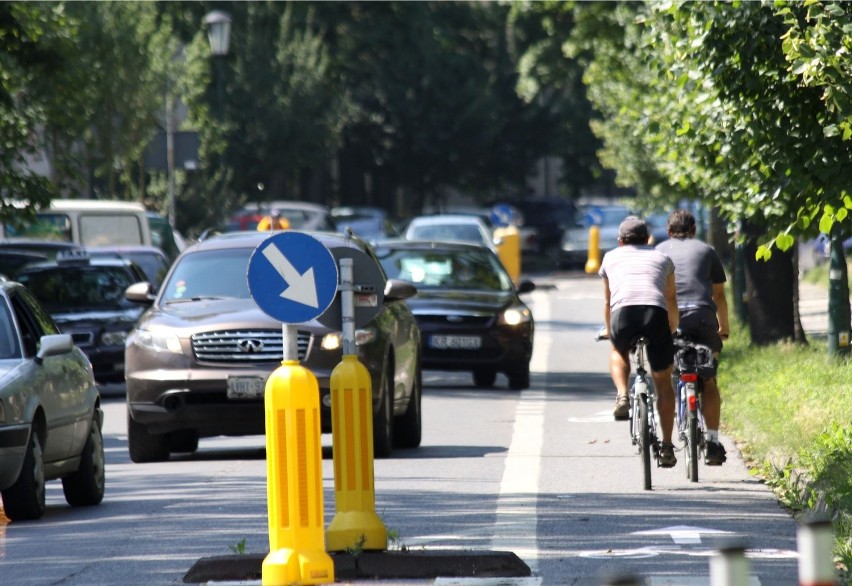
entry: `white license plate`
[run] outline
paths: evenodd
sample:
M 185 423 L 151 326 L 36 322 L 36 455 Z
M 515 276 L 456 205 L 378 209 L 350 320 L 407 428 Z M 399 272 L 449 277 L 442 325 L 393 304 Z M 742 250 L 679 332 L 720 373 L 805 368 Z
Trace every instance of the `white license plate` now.
M 264 394 L 266 380 L 260 377 L 232 377 L 227 378 L 227 398 L 238 400 L 250 400 L 263 398 Z
M 471 350 L 480 349 L 483 339 L 479 336 L 466 336 L 444 335 L 433 335 L 430 339 L 430 347 L 437 349 L 458 349 Z

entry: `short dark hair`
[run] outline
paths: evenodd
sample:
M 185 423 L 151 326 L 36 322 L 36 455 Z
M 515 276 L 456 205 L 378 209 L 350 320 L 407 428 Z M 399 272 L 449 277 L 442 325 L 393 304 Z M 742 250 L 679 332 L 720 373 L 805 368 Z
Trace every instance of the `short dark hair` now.
M 667 231 L 672 238 L 684 239 L 695 234 L 696 224 L 695 218 L 691 212 L 685 209 L 675 209 L 669 216 L 667 222 Z
M 628 216 L 623 220 L 619 226 L 618 238 L 625 244 L 647 244 L 649 237 L 649 230 L 646 222 L 636 216 Z

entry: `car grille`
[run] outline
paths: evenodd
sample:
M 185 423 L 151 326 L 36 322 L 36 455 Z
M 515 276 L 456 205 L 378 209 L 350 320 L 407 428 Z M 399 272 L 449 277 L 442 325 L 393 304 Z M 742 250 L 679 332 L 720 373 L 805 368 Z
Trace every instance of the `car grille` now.
M 218 363 L 252 363 L 280 361 L 283 355 L 282 332 L 278 330 L 229 330 L 196 334 L 191 337 L 193 351 L 198 361 Z M 299 360 L 303 360 L 306 355 L 311 333 L 299 331 L 297 335 L 298 353 Z
M 67 330 L 63 330 L 64 333 L 70 333 L 72 337 L 74 344 L 80 347 L 89 347 L 93 345 L 94 338 L 94 334 L 91 332 L 71 331 Z
M 422 324 L 442 325 L 444 326 L 448 325 L 462 327 L 485 327 L 490 325 L 494 320 L 494 314 L 436 314 L 416 313 L 416 320 Z

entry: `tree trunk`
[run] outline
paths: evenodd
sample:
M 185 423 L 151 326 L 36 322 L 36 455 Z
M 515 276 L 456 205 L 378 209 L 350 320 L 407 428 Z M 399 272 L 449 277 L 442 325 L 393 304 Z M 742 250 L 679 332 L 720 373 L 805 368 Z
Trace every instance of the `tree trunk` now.
M 792 259 L 793 255 L 790 251 L 784 252 L 775 249 L 769 261 L 755 259 L 757 239 L 752 237 L 745 243 L 745 277 L 748 318 L 752 343 L 759 345 L 766 345 L 785 340 L 794 340 L 796 331 L 794 324 L 794 291 L 798 278 Z

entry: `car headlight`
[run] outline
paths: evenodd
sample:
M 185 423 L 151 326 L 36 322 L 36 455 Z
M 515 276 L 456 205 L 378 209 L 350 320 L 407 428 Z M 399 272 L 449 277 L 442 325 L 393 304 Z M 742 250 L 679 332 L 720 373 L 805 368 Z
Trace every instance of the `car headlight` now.
M 498 324 L 502 325 L 515 326 L 527 323 L 531 321 L 532 317 L 531 311 L 526 307 L 517 306 L 508 308 L 501 313 L 498 318 Z
M 165 352 L 182 353 L 182 350 L 179 338 L 173 334 L 160 333 L 142 329 L 137 329 L 134 338 L 134 343 L 145 349 L 157 352 Z
M 343 340 L 343 336 L 342 332 L 333 332 L 324 335 L 321 341 L 321 347 L 325 350 L 337 350 L 342 348 Z M 378 335 L 375 328 L 363 328 L 355 330 L 355 342 L 357 346 L 368 344 L 376 340 Z
M 110 332 L 104 332 L 101 337 L 100 340 L 101 345 L 109 346 L 116 345 L 124 345 L 127 337 L 128 332 L 124 331 L 112 331 Z

